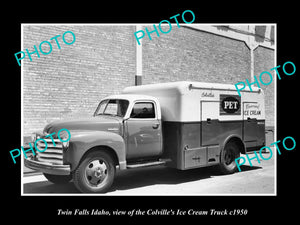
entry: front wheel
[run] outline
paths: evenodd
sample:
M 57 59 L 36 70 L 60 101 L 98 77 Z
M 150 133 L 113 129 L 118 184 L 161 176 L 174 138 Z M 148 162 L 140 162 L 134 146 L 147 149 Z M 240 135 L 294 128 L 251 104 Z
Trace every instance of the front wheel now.
M 235 161 L 236 158 L 240 157 L 240 153 L 238 145 L 235 142 L 231 141 L 227 143 L 221 152 L 220 159 L 220 168 L 222 173 L 225 174 L 231 174 L 237 171 L 237 165 Z
M 113 160 L 110 155 L 103 151 L 99 151 L 97 152 L 93 152 L 88 154 L 82 161 L 78 167 L 73 174 L 73 178 L 76 188 L 80 191 L 84 193 L 103 193 L 107 191 L 113 183 L 115 174 L 115 165 Z

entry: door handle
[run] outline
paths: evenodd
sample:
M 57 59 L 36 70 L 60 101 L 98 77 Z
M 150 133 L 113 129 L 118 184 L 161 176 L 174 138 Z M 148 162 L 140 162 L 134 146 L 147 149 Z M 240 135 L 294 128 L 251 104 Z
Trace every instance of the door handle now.
M 158 123 L 156 123 L 152 125 L 153 129 L 158 129 L 160 124 Z

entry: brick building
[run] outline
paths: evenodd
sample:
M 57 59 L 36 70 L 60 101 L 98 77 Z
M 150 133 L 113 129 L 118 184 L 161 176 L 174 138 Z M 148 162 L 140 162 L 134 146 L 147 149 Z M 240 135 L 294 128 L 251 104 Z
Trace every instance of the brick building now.
M 45 125 L 53 120 L 91 116 L 96 108 L 100 99 L 107 95 L 118 93 L 125 87 L 137 84 L 157 83 L 184 80 L 233 84 L 247 79 L 252 80 L 254 75 L 258 75 L 263 71 L 268 71 L 275 66 L 275 45 L 274 40 L 275 26 L 267 25 L 238 25 L 220 26 L 193 24 L 179 27 L 174 26 L 171 32 L 157 37 L 155 33 L 151 33 L 152 41 L 145 37 L 139 46 L 133 34 L 138 30 L 153 29 L 153 24 L 125 25 L 57 24 L 50 25 L 32 24 L 22 24 L 22 52 L 26 49 L 30 52 L 34 51 L 34 44 L 37 48 L 42 41 L 49 41 L 52 45 L 52 52 L 47 55 L 40 54 L 39 58 L 36 53 L 31 55 L 32 61 L 26 58 L 22 61 L 22 85 L 23 91 L 22 100 L 23 132 L 24 137 L 28 137 L 34 131 L 43 129 Z M 274 83 L 263 87 L 266 97 L 266 126 L 274 126 Z M 65 45 L 61 38 L 65 31 L 72 31 L 76 37 L 76 41 L 70 45 Z M 49 39 L 59 34 L 60 50 L 54 40 Z M 43 52 L 48 52 L 50 47 L 45 44 L 43 48 Z M 66 39 L 71 37 L 66 35 Z

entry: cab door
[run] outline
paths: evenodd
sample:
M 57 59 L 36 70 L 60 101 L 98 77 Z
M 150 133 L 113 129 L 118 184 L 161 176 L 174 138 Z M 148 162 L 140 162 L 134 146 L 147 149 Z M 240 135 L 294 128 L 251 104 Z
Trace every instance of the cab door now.
M 127 145 L 127 160 L 130 159 L 138 158 L 140 159 L 153 157 L 158 156 L 162 154 L 162 131 L 161 122 L 157 116 L 157 107 L 154 101 L 138 101 L 134 103 L 134 104 L 130 114 L 130 118 L 125 121 L 125 125 Z

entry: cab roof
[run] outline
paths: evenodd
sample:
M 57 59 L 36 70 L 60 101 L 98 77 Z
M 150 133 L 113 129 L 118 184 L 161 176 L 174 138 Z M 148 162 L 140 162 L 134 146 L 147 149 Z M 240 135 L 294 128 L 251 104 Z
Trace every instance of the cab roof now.
M 159 100 L 155 97 L 147 95 L 135 94 L 120 94 L 118 95 L 111 95 L 104 98 L 103 99 L 103 100 L 108 99 L 122 99 L 131 101 L 142 100 L 152 100 L 157 102 Z

